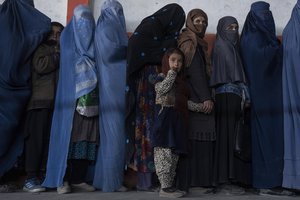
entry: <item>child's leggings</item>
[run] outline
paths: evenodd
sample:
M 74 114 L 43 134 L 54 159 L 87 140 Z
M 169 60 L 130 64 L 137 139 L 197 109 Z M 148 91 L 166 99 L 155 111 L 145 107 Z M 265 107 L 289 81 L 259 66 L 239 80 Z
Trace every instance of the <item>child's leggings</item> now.
M 161 188 L 165 188 L 172 187 L 176 173 L 177 162 L 178 162 L 179 157 L 176 153 L 175 155 L 170 148 L 154 147 L 154 161 L 157 175 L 161 185 Z

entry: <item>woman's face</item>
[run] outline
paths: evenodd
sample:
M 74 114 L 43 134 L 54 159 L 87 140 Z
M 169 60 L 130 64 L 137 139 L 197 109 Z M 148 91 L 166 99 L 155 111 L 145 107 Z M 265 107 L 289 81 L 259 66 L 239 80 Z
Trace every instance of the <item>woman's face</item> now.
M 236 44 L 236 41 L 237 43 L 239 37 L 238 32 L 238 25 L 237 23 L 233 23 L 229 25 L 225 28 L 225 30 L 226 36 L 225 36 L 227 39 L 228 40 L 234 44 Z
M 233 31 L 237 31 L 238 29 L 238 24 L 234 23 L 232 24 L 231 24 L 225 28 L 227 29 L 225 30 Z
M 177 53 L 172 53 L 169 58 L 169 63 L 170 69 L 175 70 L 173 71 L 179 72 L 181 69 L 183 64 L 183 60 L 181 55 Z
M 193 19 L 193 23 L 197 31 L 200 33 L 204 32 L 205 29 L 206 31 L 207 23 L 206 19 L 202 16 L 198 16 Z

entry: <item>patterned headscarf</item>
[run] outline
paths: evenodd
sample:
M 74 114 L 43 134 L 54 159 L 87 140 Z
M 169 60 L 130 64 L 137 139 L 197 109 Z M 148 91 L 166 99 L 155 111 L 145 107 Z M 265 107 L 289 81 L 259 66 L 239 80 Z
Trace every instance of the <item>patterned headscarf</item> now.
M 144 65 L 148 64 L 152 64 L 156 65 L 161 63 L 162 58 L 165 52 L 168 48 L 177 46 L 177 39 L 180 31 L 184 23 L 185 19 L 185 13 L 182 7 L 177 4 L 173 3 L 165 6 L 156 12 L 152 15 L 145 18 L 137 28 L 129 39 L 127 61 L 128 63 L 127 76 L 130 76 L 141 69 Z

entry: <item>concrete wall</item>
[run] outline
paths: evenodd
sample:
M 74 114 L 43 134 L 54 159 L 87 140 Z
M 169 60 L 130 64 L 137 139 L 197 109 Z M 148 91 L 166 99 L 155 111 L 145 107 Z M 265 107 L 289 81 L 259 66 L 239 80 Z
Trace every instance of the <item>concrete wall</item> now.
M 63 24 L 64 26 L 66 23 L 67 9 L 67 5 L 68 1 L 66 0 L 34 0 L 35 6 L 36 8 L 46 15 L 51 18 L 52 21 L 57 21 Z
M 201 8 L 208 14 L 209 22 L 207 33 L 215 33 L 218 21 L 222 16 L 231 15 L 237 18 L 240 24 L 241 29 L 251 4 L 258 0 L 172 0 L 118 0 L 123 5 L 128 31 L 133 31 L 144 17 L 150 15 L 168 3 L 178 3 L 183 7 L 186 13 L 193 8 Z M 298 0 L 264 0 L 270 3 L 276 26 L 277 34 L 282 34 L 282 30 L 286 25 L 290 17 L 292 9 Z M 66 24 L 67 6 L 67 0 L 34 0 L 37 9 L 49 16 L 52 20 L 60 22 L 65 25 Z M 94 11 L 94 15 L 97 21 L 100 12 L 100 8 L 104 0 L 90 0 L 92 6 Z M 1 4 L 4 0 L 0 0 Z
M 51 18 L 52 21 L 57 21 L 63 24 L 64 25 L 66 24 L 67 8 L 67 4 L 68 0 L 34 0 L 35 7 L 39 10 L 46 15 Z M 0 4 L 2 4 L 4 1 L 5 0 L 0 0 Z
M 165 5 L 169 3 L 177 3 L 182 6 L 186 13 L 194 8 L 198 8 L 202 9 L 207 13 L 208 17 L 208 24 L 207 33 L 215 33 L 217 24 L 219 19 L 224 16 L 230 15 L 236 17 L 240 24 L 241 29 L 245 20 L 246 16 L 250 9 L 251 3 L 258 1 L 256 0 L 118 0 L 123 6 L 126 19 L 127 27 L 127 31 L 133 31 L 143 18 L 153 13 Z M 298 0 L 264 0 L 270 4 L 270 8 L 273 13 L 274 18 L 276 26 L 277 34 L 282 34 L 282 30 L 286 25 L 290 17 L 292 9 Z M 96 20 L 100 13 L 100 9 L 101 5 L 104 0 L 94 0 L 94 13 Z

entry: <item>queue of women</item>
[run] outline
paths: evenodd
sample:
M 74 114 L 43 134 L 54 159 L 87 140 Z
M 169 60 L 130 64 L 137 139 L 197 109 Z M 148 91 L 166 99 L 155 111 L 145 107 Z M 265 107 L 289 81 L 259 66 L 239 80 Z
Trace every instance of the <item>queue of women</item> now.
M 135 190 L 159 192 L 159 196 L 177 198 L 188 194 L 193 187 L 204 187 L 206 193 L 216 193 L 224 190 L 232 194 L 243 194 L 248 188 L 256 188 L 258 192 L 279 195 L 293 195 L 295 190 L 300 190 L 299 145 L 300 115 L 297 101 L 300 94 L 297 84 L 300 80 L 297 74 L 300 62 L 299 25 L 300 0 L 294 7 L 291 18 L 283 32 L 282 42 L 276 37 L 274 20 L 268 3 L 261 1 L 252 4 L 240 35 L 238 20 L 232 16 L 221 17 L 216 28 L 217 32 L 211 55 L 208 51 L 208 42 L 204 39 L 210 16 L 197 7 L 186 14 L 180 5 L 174 3 L 166 5 L 151 15 L 144 18 L 128 39 L 122 5 L 116 0 L 106 0 L 102 6 L 100 16 L 96 24 L 90 7 L 81 4 L 74 9 L 74 16 L 65 28 L 59 23 L 50 23 L 50 19 L 35 9 L 32 0 L 6 0 L 0 7 L 1 46 L 10 47 L 0 49 L 0 136 L 0 178 L 12 168 L 24 149 L 27 176 L 23 189 L 29 192 L 41 192 L 54 187 L 60 195 L 74 191 L 94 191 L 98 189 L 105 192 L 128 191 L 124 174 L 130 169 L 136 172 Z M 44 82 L 44 88 L 36 93 L 35 79 L 49 79 L 49 73 L 58 74 L 51 83 L 56 93 L 49 101 L 53 106 L 40 107 L 46 97 L 40 94 L 49 88 L 49 82 Z M 246 127 L 240 133 L 241 116 Z M 247 140 L 242 141 L 247 131 L 250 135 Z M 241 145 L 244 150 L 237 152 L 237 146 Z M 55 33 L 59 33 L 52 43 Z

